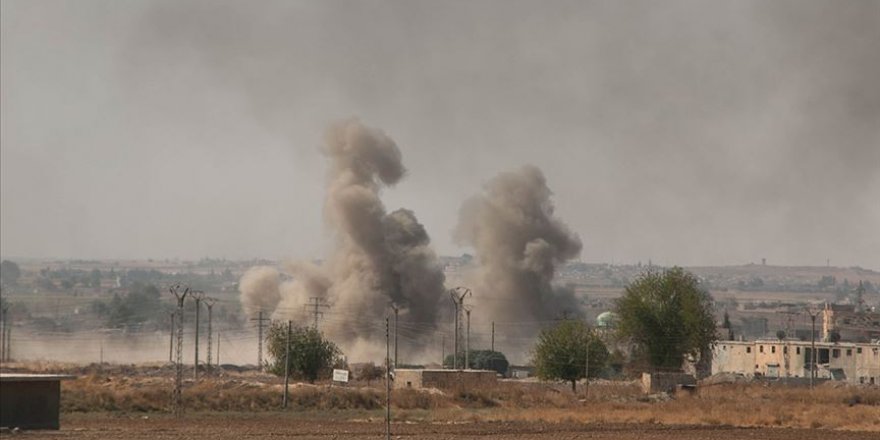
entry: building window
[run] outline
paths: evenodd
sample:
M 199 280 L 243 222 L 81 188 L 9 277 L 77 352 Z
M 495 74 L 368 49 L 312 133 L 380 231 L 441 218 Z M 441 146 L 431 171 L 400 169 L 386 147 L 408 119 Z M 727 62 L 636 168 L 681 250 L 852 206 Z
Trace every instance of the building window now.
M 783 349 L 783 354 L 787 354 L 788 353 L 787 346 L 784 346 Z
M 860 347 L 858 348 L 857 349 L 857 354 L 862 354 L 862 348 Z
M 776 346 L 774 345 L 775 346 L 771 346 L 771 353 L 775 353 L 776 351 Z
M 852 356 L 852 349 L 847 349 L 846 354 L 848 356 Z
M 751 347 L 746 347 L 746 353 L 751 353 Z
M 759 352 L 763 353 L 764 351 L 764 347 L 765 346 L 761 345 L 759 347 Z
M 835 358 L 839 358 L 840 356 L 840 350 L 838 349 L 833 349 L 832 352 L 832 357 Z
M 801 352 L 800 347 L 796 347 L 796 354 L 799 354 L 797 355 L 801 354 Z

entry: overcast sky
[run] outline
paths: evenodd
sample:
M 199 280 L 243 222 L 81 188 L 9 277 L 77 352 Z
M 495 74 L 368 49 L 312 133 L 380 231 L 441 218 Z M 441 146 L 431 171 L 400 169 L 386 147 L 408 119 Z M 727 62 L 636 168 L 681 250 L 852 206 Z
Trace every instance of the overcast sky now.
M 582 261 L 696 265 L 759 262 L 792 265 L 858 265 L 880 270 L 880 1 L 446 1 L 66 1 L 2 0 L 2 151 L 2 256 L 7 257 L 134 258 L 265 257 L 322 257 L 331 242 L 322 221 L 326 161 L 318 150 L 325 127 L 334 120 L 355 116 L 389 134 L 400 146 L 409 176 L 384 194 L 387 208 L 410 207 L 427 227 L 439 254 L 468 253 L 451 239 L 461 203 L 496 173 L 531 163 L 542 168 L 555 195 L 557 212 L 583 240 Z

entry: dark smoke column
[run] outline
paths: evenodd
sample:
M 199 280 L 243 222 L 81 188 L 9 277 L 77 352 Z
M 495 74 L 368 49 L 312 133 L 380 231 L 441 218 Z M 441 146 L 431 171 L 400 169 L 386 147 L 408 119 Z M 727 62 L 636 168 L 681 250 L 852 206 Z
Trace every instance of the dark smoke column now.
M 364 337 L 376 332 L 376 324 L 387 312 L 390 302 L 403 306 L 401 322 L 417 322 L 432 327 L 436 320 L 438 301 L 444 297 L 444 275 L 430 244 L 430 238 L 411 210 L 400 209 L 388 214 L 380 197 L 382 187 L 397 184 L 405 174 L 400 151 L 394 141 L 380 130 L 364 126 L 359 120 L 349 120 L 334 125 L 327 131 L 323 151 L 330 161 L 329 182 L 325 206 L 325 215 L 329 228 L 335 232 L 337 244 L 328 264 L 328 278 L 332 283 L 325 293 L 335 309 L 356 314 L 357 318 L 340 325 L 339 331 L 350 336 Z
M 478 262 L 474 292 L 474 299 L 492 319 L 503 321 L 530 322 L 556 318 L 563 311 L 574 312 L 579 307 L 571 291 L 552 286 L 555 269 L 568 260 L 579 256 L 582 246 L 580 238 L 555 216 L 550 190 L 540 169 L 533 166 L 526 166 L 520 169 L 499 174 L 486 184 L 483 193 L 466 201 L 461 208 L 459 222 L 455 231 L 455 238 L 459 243 L 469 245 L 475 249 Z M 481 302 L 481 296 L 487 299 Z

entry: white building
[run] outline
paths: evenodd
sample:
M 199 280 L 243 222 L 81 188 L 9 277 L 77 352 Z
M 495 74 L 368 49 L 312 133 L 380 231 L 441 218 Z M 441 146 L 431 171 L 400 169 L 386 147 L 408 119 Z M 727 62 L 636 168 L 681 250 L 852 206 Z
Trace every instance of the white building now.
M 767 340 L 750 341 L 718 341 L 713 349 L 712 374 L 723 373 L 741 374 L 746 376 L 789 377 L 810 377 L 811 345 L 810 341 L 790 340 Z M 846 381 L 851 383 L 872 384 L 880 385 L 880 340 L 869 343 L 859 343 L 843 342 L 838 343 L 816 342 L 818 377 Z

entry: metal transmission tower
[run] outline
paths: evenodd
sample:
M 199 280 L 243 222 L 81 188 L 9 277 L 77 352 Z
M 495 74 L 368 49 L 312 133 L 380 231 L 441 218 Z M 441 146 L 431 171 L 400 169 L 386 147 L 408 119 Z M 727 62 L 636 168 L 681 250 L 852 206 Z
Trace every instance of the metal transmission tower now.
M 323 312 L 320 311 L 320 308 L 327 308 L 331 307 L 323 302 L 323 298 L 319 297 L 309 297 L 309 304 L 305 305 L 307 312 L 311 307 L 314 318 L 314 328 L 318 330 L 318 323 L 319 317 L 323 318 Z
M 169 353 L 169 363 L 174 363 L 173 354 L 174 343 L 175 329 L 175 312 L 170 312 L 170 330 Z
M 195 350 L 194 355 L 194 380 L 198 380 L 199 345 L 200 315 L 201 302 L 205 297 L 202 291 L 195 290 L 191 292 L 195 300 L 195 333 L 194 346 Z
M 463 287 L 455 287 L 449 291 L 456 309 L 455 312 L 455 328 L 453 359 L 453 369 L 457 369 L 459 364 L 461 346 L 462 326 L 462 314 L 464 307 L 464 300 L 466 296 L 471 295 L 470 289 Z
M 263 352 L 263 334 L 264 322 L 270 319 L 264 317 L 263 311 L 259 311 L 258 318 L 252 318 L 253 321 L 257 321 L 258 325 L 258 359 L 257 366 L 259 371 L 263 370 L 262 354 Z
M 169 288 L 170 292 L 177 298 L 177 316 L 178 320 L 177 325 L 176 361 L 175 370 L 175 383 L 172 398 L 172 402 L 173 410 L 176 416 L 180 417 L 182 413 L 182 398 L 181 400 L 183 367 L 182 360 L 183 330 L 183 315 L 185 299 L 190 292 L 189 287 L 176 284 Z
M 391 396 L 391 382 L 392 378 L 390 352 L 389 318 L 386 316 L 385 322 L 386 338 L 386 357 L 385 361 L 386 369 L 385 375 L 386 391 L 386 439 L 390 440 L 391 436 L 390 423 L 391 425 L 391 410 L 390 406 Z
M 465 307 L 467 325 L 466 326 L 465 351 L 465 370 L 470 368 L 469 358 L 470 346 L 469 339 L 470 341 L 470 316 L 472 308 L 470 307 Z
M 204 301 L 208 311 L 207 338 L 206 368 L 210 370 L 212 366 L 212 342 L 213 338 L 212 327 L 212 308 L 216 301 L 215 298 L 206 297 L 203 301 Z
M 392 302 L 390 306 L 394 312 L 394 362 L 393 364 L 395 368 L 398 366 L 398 315 L 400 307 L 395 303 Z

